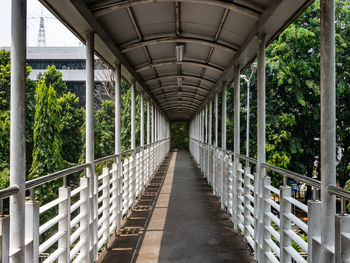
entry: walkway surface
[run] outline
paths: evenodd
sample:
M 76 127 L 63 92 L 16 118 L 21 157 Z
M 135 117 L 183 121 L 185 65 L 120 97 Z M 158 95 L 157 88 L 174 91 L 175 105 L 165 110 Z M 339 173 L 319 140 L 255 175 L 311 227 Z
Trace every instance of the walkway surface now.
M 251 254 L 240 235 L 234 232 L 232 224 L 228 218 L 228 214 L 221 210 L 218 198 L 213 195 L 211 189 L 203 178 L 188 151 L 181 150 L 170 153 L 158 170 L 151 182 L 146 188 L 141 198 L 126 220 L 124 226 L 110 243 L 107 250 L 101 254 L 99 262 L 179 262 L 254 262 Z

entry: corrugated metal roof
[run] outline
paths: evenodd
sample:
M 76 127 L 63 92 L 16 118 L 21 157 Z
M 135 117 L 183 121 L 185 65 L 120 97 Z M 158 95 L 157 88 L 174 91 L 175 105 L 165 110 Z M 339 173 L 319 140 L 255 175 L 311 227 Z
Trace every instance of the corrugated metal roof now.
M 139 84 L 138 90 L 145 89 L 157 103 L 169 119 L 184 120 L 189 120 L 211 94 L 220 87 L 222 81 L 232 81 L 234 64 L 244 66 L 256 57 L 256 36 L 258 32 L 266 33 L 266 37 L 269 43 L 313 1 L 303 0 L 252 0 L 248 1 L 201 0 L 95 0 L 40 0 L 45 5 L 83 41 L 84 33 L 92 30 L 96 32 L 95 45 L 96 52 L 112 66 L 119 62 L 123 64 L 123 72 L 128 79 L 135 78 Z M 176 55 L 176 45 L 184 45 L 182 61 L 178 61 Z M 179 86 L 178 78 L 183 79 Z

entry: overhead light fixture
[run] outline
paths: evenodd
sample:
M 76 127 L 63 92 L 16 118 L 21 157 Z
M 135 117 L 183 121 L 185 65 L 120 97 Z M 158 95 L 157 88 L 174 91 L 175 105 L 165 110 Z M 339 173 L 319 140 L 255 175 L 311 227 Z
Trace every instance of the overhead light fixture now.
M 177 43 L 176 46 L 176 56 L 177 62 L 181 62 L 183 59 L 184 48 L 184 44 L 182 43 Z
M 183 83 L 183 79 L 181 77 L 177 77 L 177 82 L 178 86 L 182 86 Z
M 251 66 L 251 68 L 254 72 L 257 68 L 257 63 L 255 62 L 253 62 Z

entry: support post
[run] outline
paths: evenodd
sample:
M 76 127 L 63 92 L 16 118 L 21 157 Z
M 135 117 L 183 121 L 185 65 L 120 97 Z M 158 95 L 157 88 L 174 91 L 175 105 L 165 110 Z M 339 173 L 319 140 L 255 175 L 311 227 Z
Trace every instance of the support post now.
M 70 262 L 70 237 L 71 229 L 70 225 L 71 219 L 71 187 L 64 186 L 59 188 L 59 198 L 64 200 L 59 205 L 59 214 L 65 216 L 58 224 L 58 231 L 65 234 L 58 241 L 58 247 L 64 251 L 58 258 L 58 263 L 65 263 Z M 38 203 L 37 216 L 37 229 L 39 229 L 39 205 Z M 38 232 L 37 243 L 37 247 L 39 247 L 39 234 Z
M 39 261 L 39 228 L 40 224 L 39 223 L 39 215 L 40 217 L 39 210 L 40 206 L 39 202 L 33 200 L 29 200 L 25 205 L 25 211 L 26 215 L 25 226 L 26 230 L 25 235 L 25 239 L 31 241 L 26 244 L 25 253 L 25 258 L 27 259 L 31 259 L 33 263 L 38 263 Z M 65 219 L 61 220 L 65 222 Z
M 347 262 L 350 258 L 350 242 L 349 238 L 350 232 L 350 215 L 346 214 L 337 214 L 335 217 L 335 262 Z
M 11 258 L 11 262 L 16 263 L 24 262 L 25 230 L 25 186 L 26 164 L 25 115 L 25 104 L 26 90 L 25 86 L 26 74 L 26 8 L 26 0 L 11 1 L 11 87 L 10 110 L 10 186 L 19 186 L 19 192 L 15 195 L 10 197 L 10 251 L 16 251 Z
M 237 175 L 238 171 L 237 171 L 239 160 L 239 158 L 235 155 L 240 153 L 240 65 L 235 65 L 234 70 L 234 152 L 233 175 L 233 194 L 232 192 L 233 199 L 232 204 L 233 202 L 233 213 L 234 231 L 238 231 L 238 225 L 237 227 L 238 217 L 238 180 Z
M 117 199 L 115 205 L 117 212 L 114 223 L 118 230 L 121 226 L 123 205 L 122 204 L 122 187 L 123 182 L 122 175 L 121 149 L 121 91 L 121 64 L 117 64 L 114 75 L 115 75 L 115 133 L 115 154 L 119 154 L 116 158 L 116 162 L 117 168 L 116 174 L 112 173 L 117 177 L 117 181 L 115 181 L 116 186 L 115 194 L 117 195 Z
M 263 253 L 262 249 L 263 243 L 263 232 L 264 232 L 262 220 L 263 220 L 264 203 L 262 197 L 262 191 L 263 179 L 265 176 L 265 169 L 260 165 L 266 161 L 265 130 L 265 44 L 265 34 L 258 33 L 258 38 L 257 65 L 257 157 L 258 155 L 256 168 L 257 170 L 257 202 L 255 208 L 257 208 L 256 214 L 255 225 L 255 237 L 257 257 L 258 261 L 261 261 L 263 258 Z
M 308 238 L 308 256 L 309 254 L 308 262 L 311 263 L 316 263 L 321 262 L 321 245 L 319 242 L 321 239 L 321 201 L 317 200 L 312 200 L 308 201 L 308 234 L 307 232 Z
M 224 167 L 224 163 L 226 144 L 226 82 L 222 82 L 222 89 L 221 104 L 222 108 L 221 117 L 222 117 L 221 122 L 221 144 L 222 150 L 221 169 L 220 189 L 221 201 L 221 209 L 224 209 L 224 203 L 225 199 L 224 194 L 225 196 L 224 189 L 225 171 Z
M 287 200 L 287 199 L 291 197 L 291 188 L 288 186 L 281 186 L 280 189 L 280 262 L 282 263 L 286 263 L 291 262 L 291 257 L 287 249 L 292 245 L 292 241 L 287 232 L 292 230 L 291 220 L 290 220 L 288 216 L 292 211 L 291 203 Z M 309 241 L 312 242 L 312 240 Z
M 144 101 L 143 94 L 141 94 L 140 97 L 140 105 L 141 103 L 140 112 L 140 134 L 140 146 L 143 147 L 144 145 Z M 145 149 L 141 148 L 140 155 L 140 173 L 141 185 L 140 183 L 141 189 L 140 188 L 141 192 L 145 184 L 144 175 L 144 150 Z
M 87 170 L 87 176 L 90 182 L 90 234 L 90 239 L 89 237 L 90 245 L 90 260 L 97 260 L 97 179 L 94 172 L 94 32 L 86 32 L 86 72 L 87 76 L 86 85 L 86 163 L 90 163 L 91 165 Z
M 0 240 L 1 244 L 0 249 L 0 254 L 2 261 L 2 263 L 8 263 L 9 261 L 9 237 L 10 221 L 10 217 L 5 215 L 2 215 L 0 218 Z
M 226 149 L 226 87 L 227 83 L 225 82 L 223 82 L 222 85 L 222 94 L 221 101 L 222 111 L 221 115 L 222 117 L 222 121 L 221 126 L 222 124 L 221 135 L 221 145 L 222 149 Z
M 147 181 L 148 183 L 151 174 L 150 167 L 150 154 L 151 148 L 149 144 L 151 143 L 150 136 L 150 103 L 151 102 L 147 101 L 147 145 L 148 143 L 147 150 Z
M 102 227 L 104 229 L 103 234 L 103 239 L 105 240 L 106 244 L 106 249 L 108 249 L 107 245 L 108 245 L 109 238 L 110 234 L 110 216 L 111 218 L 110 209 L 110 178 L 109 169 L 106 165 L 106 167 L 104 167 L 102 173 L 103 177 L 102 182 L 104 188 L 102 191 L 102 195 L 106 197 L 102 200 L 102 206 L 107 208 L 103 210 L 102 216 L 105 218 Z
M 135 137 L 135 126 L 136 122 L 135 117 L 135 89 L 136 83 L 134 79 L 131 84 L 131 142 L 132 156 L 131 160 L 132 160 L 130 169 L 131 173 L 131 177 L 129 178 L 132 178 L 130 183 L 132 184 L 132 199 L 131 203 L 132 205 L 136 198 L 136 157 L 135 148 L 136 144 Z
M 334 232 L 336 207 L 335 196 L 328 193 L 327 188 L 330 185 L 336 185 L 336 98 L 335 75 L 335 11 L 334 0 L 321 0 L 320 5 L 321 14 L 320 17 L 320 59 L 321 81 L 321 194 L 322 210 L 321 214 L 322 220 L 322 233 L 321 238 L 322 252 L 322 262 L 331 263 L 335 261 L 334 254 L 335 237 Z
M 215 123 L 214 127 L 215 131 L 215 145 L 217 148 L 218 144 L 218 93 L 215 93 L 214 105 L 215 111 Z
M 91 262 L 94 260 L 90 260 L 89 257 L 90 239 L 89 241 L 90 231 L 90 213 L 89 215 L 90 207 L 89 209 L 90 204 L 89 199 L 90 201 L 89 186 L 89 178 L 83 176 L 80 180 L 80 185 L 83 189 L 80 194 L 80 200 L 83 202 L 80 209 L 80 215 L 84 215 L 80 223 L 80 227 L 86 230 L 81 234 L 80 238 L 85 241 L 85 243 L 80 252 L 81 253 L 85 256 L 85 262 Z
M 209 136 L 208 143 L 210 147 L 208 150 L 209 150 L 208 162 L 209 168 L 208 173 L 209 171 L 208 178 L 209 184 L 211 184 L 212 185 L 213 169 L 212 170 L 213 164 L 213 157 L 212 138 L 212 112 L 213 104 L 212 99 L 210 99 L 209 104 L 209 128 L 208 126 L 209 132 Z

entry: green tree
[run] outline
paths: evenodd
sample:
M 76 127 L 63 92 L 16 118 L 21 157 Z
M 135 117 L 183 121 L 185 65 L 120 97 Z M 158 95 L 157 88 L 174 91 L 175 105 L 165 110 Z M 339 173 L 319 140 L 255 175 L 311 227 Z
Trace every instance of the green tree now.
M 34 97 L 35 91 L 35 82 L 29 79 L 29 75 L 32 69 L 28 66 L 26 68 L 26 158 L 27 170 L 30 168 L 32 160 L 33 138 L 33 133 L 34 107 L 35 101 Z M 10 77 L 11 73 L 10 56 L 10 52 L 4 50 L 0 50 L 0 110 L 3 119 L 5 112 L 10 110 Z M 4 159 L 0 159 L 0 175 L 2 167 L 7 167 L 5 172 L 7 173 L 9 165 L 8 161 L 9 157 L 9 139 L 10 133 L 9 129 L 5 129 L 0 131 L 1 136 L 0 141 L 2 141 L 2 145 L 0 147 L 0 151 L 2 152 L 2 156 L 8 156 Z M 1 129 L 7 126 L 2 125 L 0 129 Z
M 105 156 L 110 155 L 114 153 L 115 129 L 115 122 L 114 118 L 115 114 L 115 106 L 114 102 L 106 100 L 106 101 L 102 102 L 102 105 L 99 111 L 95 115 L 95 159 Z
M 42 74 L 39 74 L 38 78 L 39 80 L 44 79 L 45 83 L 49 88 L 50 84 L 55 90 L 58 98 L 60 97 L 68 91 L 66 83 L 63 81 L 62 74 L 60 71 L 59 72 L 53 64 L 52 66 L 48 66 L 47 70 Z
M 189 144 L 188 133 L 188 123 L 172 123 L 170 128 L 171 138 L 171 148 L 174 149 L 188 149 Z
M 58 99 L 58 103 L 60 110 L 61 119 L 60 123 L 62 124 L 61 134 L 62 142 L 62 158 L 67 162 L 74 164 L 78 163 L 79 155 L 83 149 L 81 141 L 82 141 L 82 134 L 80 129 L 84 122 L 84 118 L 85 112 L 83 108 L 79 108 L 79 98 L 77 98 L 75 94 L 69 92 L 64 94 Z
M 60 123 L 61 117 L 60 113 L 61 109 L 58 103 L 56 92 L 52 86 L 47 87 L 44 80 L 40 80 L 38 84 L 35 97 L 36 102 L 35 107 L 35 112 L 34 131 L 33 136 L 34 140 L 33 161 L 29 176 L 30 179 L 36 178 L 62 169 L 64 168 L 63 159 L 61 154 L 62 152 L 62 145 L 61 132 L 62 126 Z M 35 194 L 37 199 L 42 203 L 45 203 L 57 197 L 57 190 L 60 184 L 57 180 L 52 182 L 44 184 L 36 188 Z

